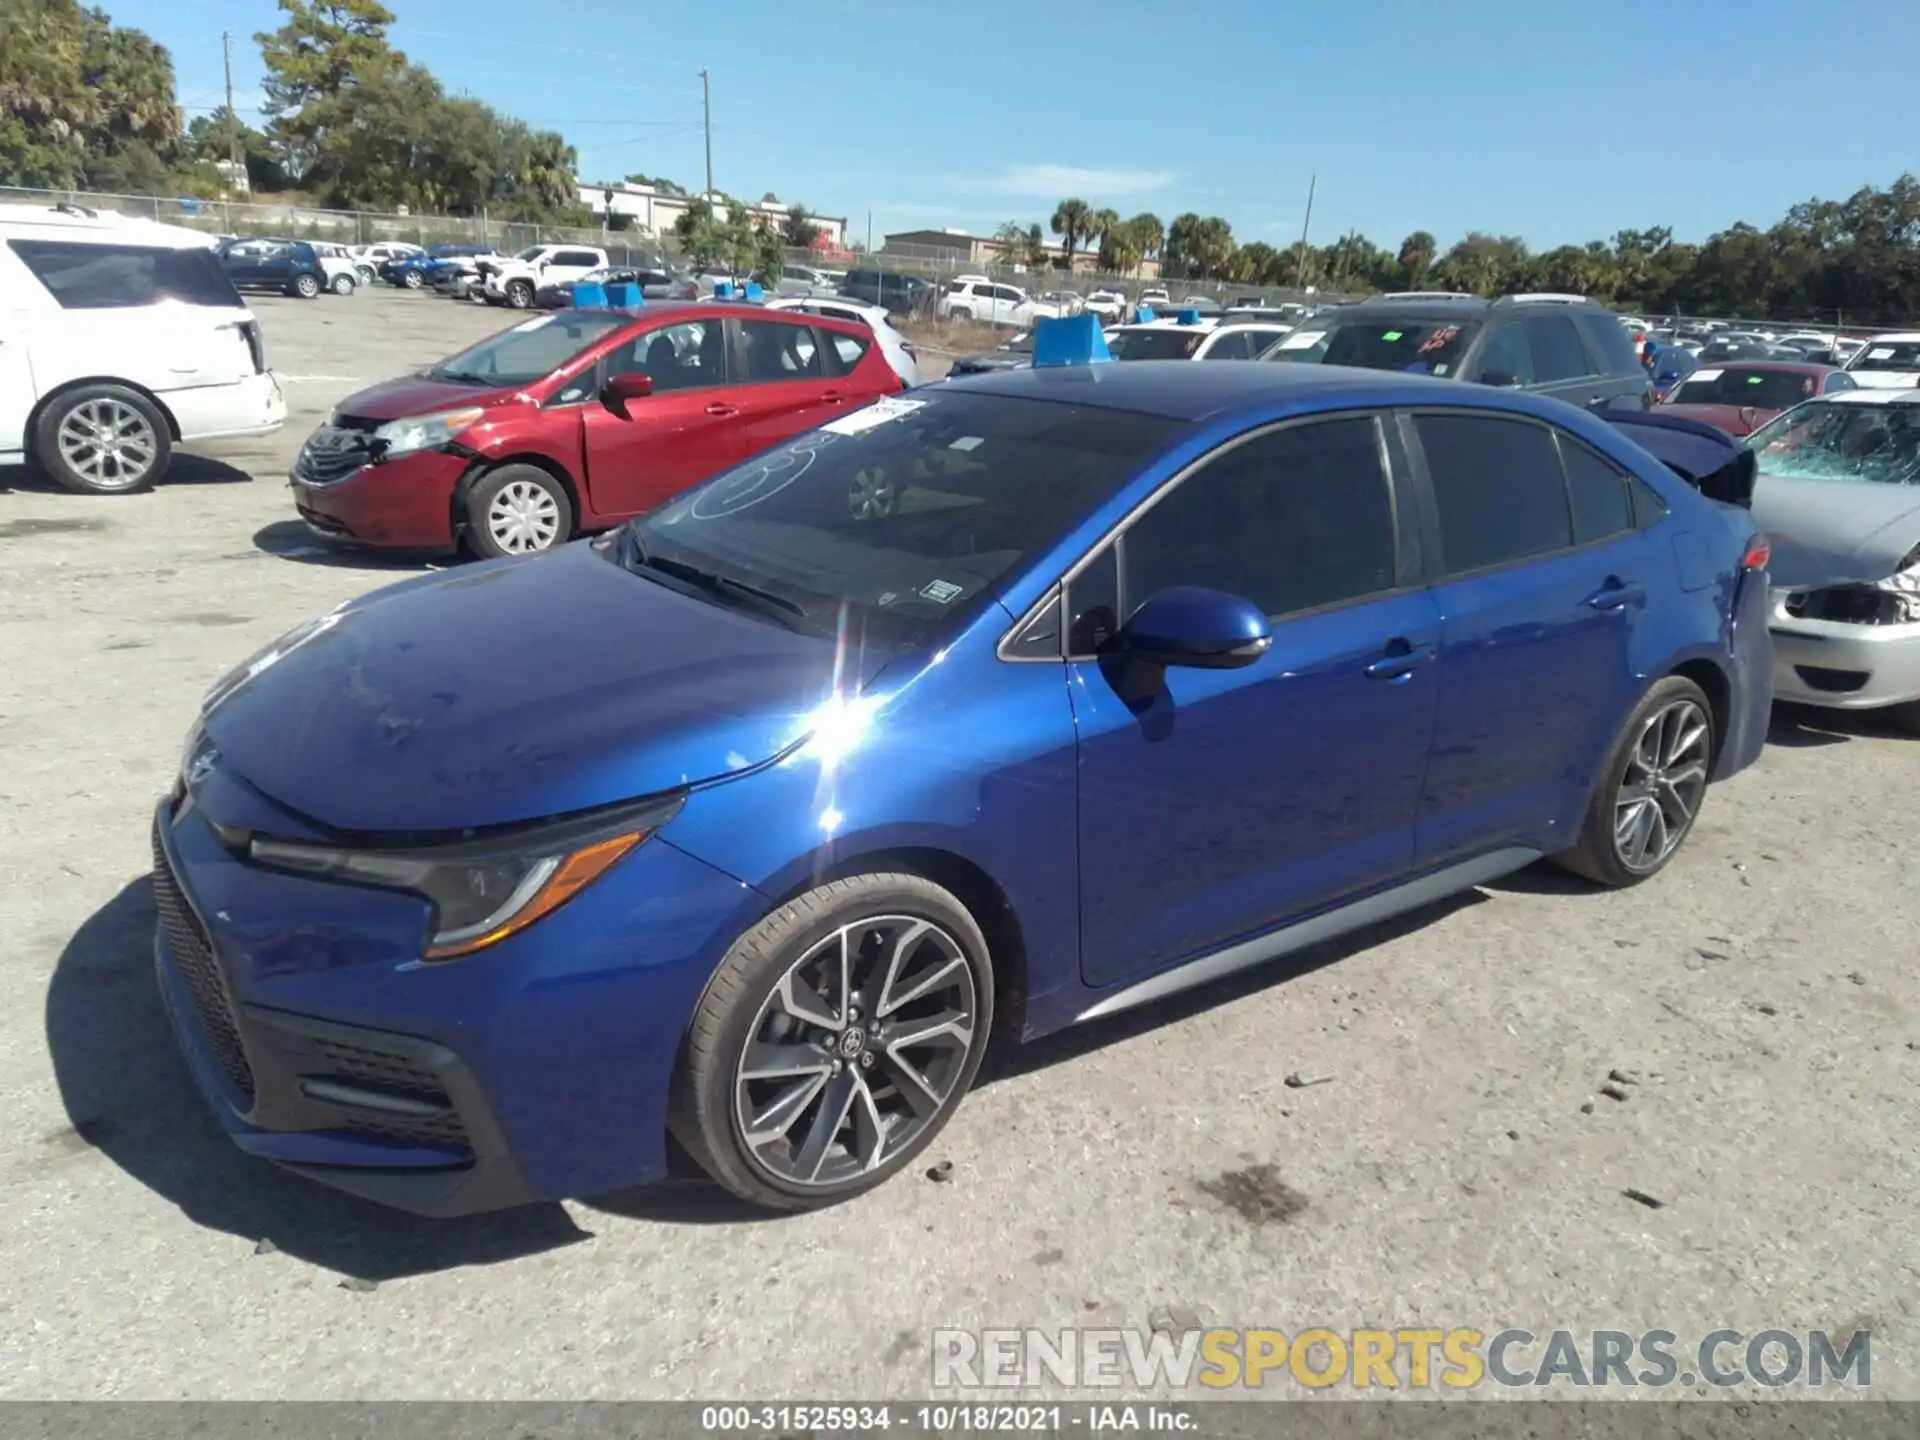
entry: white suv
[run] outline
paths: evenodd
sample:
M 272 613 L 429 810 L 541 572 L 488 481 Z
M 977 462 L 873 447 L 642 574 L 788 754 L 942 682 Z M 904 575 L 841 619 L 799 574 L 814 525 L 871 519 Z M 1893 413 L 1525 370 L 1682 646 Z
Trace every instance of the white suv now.
M 1063 312 L 1061 304 L 1037 301 L 1020 288 L 994 282 L 984 277 L 962 276 L 946 283 L 938 303 L 939 315 L 948 319 L 981 321 L 995 325 L 1029 328 L 1040 318 L 1059 318 Z
M 235 290 L 205 233 L 64 206 L 0 205 L 0 464 L 34 461 L 66 488 L 83 493 L 123 493 L 142 489 L 165 474 L 174 445 L 212 438 L 270 433 L 286 420 L 286 399 L 265 363 L 260 327 Z
M 572 245 L 535 245 L 508 259 L 489 258 L 479 267 L 483 277 L 481 296 L 486 303 L 523 309 L 531 307 L 540 288 L 579 280 L 590 272 L 608 267 L 610 262 L 604 250 Z

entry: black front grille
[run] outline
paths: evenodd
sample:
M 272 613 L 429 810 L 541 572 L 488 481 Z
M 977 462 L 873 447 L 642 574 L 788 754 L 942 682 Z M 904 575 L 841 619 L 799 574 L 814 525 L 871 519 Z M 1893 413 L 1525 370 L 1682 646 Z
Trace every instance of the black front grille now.
M 438 1077 L 430 1070 L 403 1056 L 323 1038 L 315 1040 L 315 1050 L 328 1066 L 328 1077 L 383 1095 L 440 1107 L 437 1114 L 417 1114 L 340 1106 L 353 1112 L 347 1129 L 385 1137 L 441 1145 L 464 1145 L 468 1142 L 462 1122 Z
M 183 894 L 164 849 L 156 822 L 153 838 L 154 864 L 152 886 L 159 919 L 166 932 L 177 968 L 187 987 L 206 1038 L 232 1082 L 251 1101 L 254 1094 L 254 1078 L 240 1040 L 226 979 L 205 929 Z
M 373 447 L 370 434 L 361 429 L 330 425 L 317 429 L 301 449 L 293 468 L 294 477 L 309 483 L 322 485 L 335 483 L 349 476 L 373 460 Z

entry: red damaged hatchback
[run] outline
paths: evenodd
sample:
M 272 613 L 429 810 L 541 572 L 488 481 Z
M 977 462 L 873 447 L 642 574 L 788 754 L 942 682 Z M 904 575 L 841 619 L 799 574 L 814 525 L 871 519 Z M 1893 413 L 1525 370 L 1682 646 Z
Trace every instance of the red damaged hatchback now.
M 462 545 L 486 557 L 537 552 L 621 522 L 762 449 L 905 387 L 869 331 L 848 322 L 754 307 L 706 304 L 649 307 L 641 311 L 565 310 L 526 321 L 416 375 L 376 385 L 343 400 L 300 451 L 291 476 L 298 511 L 311 530 L 326 539 L 372 546 L 444 551 Z

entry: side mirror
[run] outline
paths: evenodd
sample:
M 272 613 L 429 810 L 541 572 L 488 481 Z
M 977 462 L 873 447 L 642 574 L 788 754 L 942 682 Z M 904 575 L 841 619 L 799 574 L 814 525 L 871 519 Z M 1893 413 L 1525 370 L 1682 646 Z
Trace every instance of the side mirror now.
M 1480 377 L 1480 383 L 1497 388 L 1517 388 L 1519 382 L 1516 376 L 1508 372 L 1496 370 L 1483 371 Z
M 610 376 L 603 386 L 599 397 L 604 408 L 626 419 L 628 401 L 648 398 L 653 392 L 653 383 L 650 376 L 642 372 L 621 372 Z
M 1265 614 L 1250 601 L 1216 590 L 1192 586 L 1175 586 L 1157 592 L 1139 607 L 1110 643 L 1109 650 L 1114 656 L 1162 667 L 1229 669 L 1244 667 L 1262 658 L 1272 643 L 1271 627 Z

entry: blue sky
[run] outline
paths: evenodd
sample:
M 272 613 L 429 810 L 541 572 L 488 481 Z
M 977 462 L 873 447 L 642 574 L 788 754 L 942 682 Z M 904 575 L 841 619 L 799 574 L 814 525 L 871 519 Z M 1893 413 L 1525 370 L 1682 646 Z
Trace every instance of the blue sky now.
M 715 184 L 754 200 L 766 191 L 848 220 L 852 235 L 948 225 L 989 233 L 1002 220 L 1046 221 L 1055 200 L 1068 192 L 1122 212 L 1223 214 L 1241 241 L 1298 239 L 1310 175 L 1319 176 L 1311 227 L 1316 244 L 1352 227 L 1387 248 L 1418 227 L 1449 243 L 1471 228 L 1519 235 L 1538 249 L 1660 223 L 1693 240 L 1742 218 L 1764 226 L 1803 198 L 1839 198 L 1919 164 L 1920 96 L 1910 81 L 1920 45 L 1920 5 L 1877 6 L 1842 24 L 1844 8 L 1786 0 L 1456 0 L 1348 0 L 1316 6 L 1272 0 L 1097 0 L 951 6 L 920 0 L 729 0 L 667 10 L 594 0 L 390 0 L 394 42 L 455 89 L 566 135 L 579 151 L 583 179 L 659 173 L 697 189 L 704 176 L 699 69 L 712 72 Z M 115 20 L 143 28 L 172 50 L 183 104 L 212 107 L 222 96 L 220 30 L 232 29 L 240 106 L 257 104 L 261 66 L 252 33 L 278 24 L 272 0 L 108 0 Z

